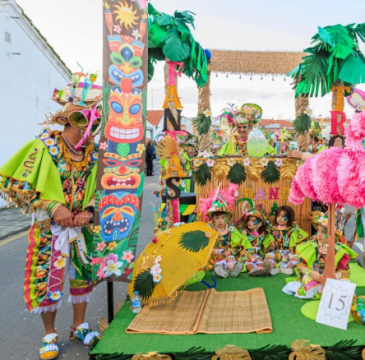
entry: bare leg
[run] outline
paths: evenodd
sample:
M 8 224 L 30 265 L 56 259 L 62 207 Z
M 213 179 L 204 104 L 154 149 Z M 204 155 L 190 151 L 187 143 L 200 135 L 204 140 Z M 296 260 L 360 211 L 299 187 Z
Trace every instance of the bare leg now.
M 44 336 L 54 333 L 56 333 L 55 322 L 57 311 L 56 309 L 54 312 L 49 312 L 41 313 L 41 316 L 43 323 L 45 331 Z
M 246 264 L 247 270 L 250 271 L 255 267 L 251 264 Z
M 87 306 L 87 302 L 82 302 L 84 303 L 77 303 L 73 304 L 73 327 L 75 328 L 84 323 L 85 315 Z

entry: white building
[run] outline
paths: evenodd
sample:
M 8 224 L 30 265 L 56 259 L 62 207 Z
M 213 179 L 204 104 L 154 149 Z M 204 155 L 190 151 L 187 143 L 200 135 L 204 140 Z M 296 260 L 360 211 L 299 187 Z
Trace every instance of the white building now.
M 24 13 L 22 9 L 17 5 L 15 0 L 0 0 L 0 108 L 0 166 L 24 144 L 35 137 L 40 129 L 39 123 L 45 122 L 45 114 L 56 111 L 61 107 L 51 99 L 54 88 L 59 88 L 70 82 L 71 72 L 28 17 Z M 0 207 L 5 204 L 0 198 Z

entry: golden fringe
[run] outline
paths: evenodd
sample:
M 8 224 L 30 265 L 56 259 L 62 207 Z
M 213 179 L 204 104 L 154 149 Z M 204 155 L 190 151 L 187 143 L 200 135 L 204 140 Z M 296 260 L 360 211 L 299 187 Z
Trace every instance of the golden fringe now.
M 71 166 L 76 166 L 76 168 L 87 168 L 89 161 L 89 155 L 93 152 L 94 148 L 94 144 L 93 143 L 86 146 L 84 154 L 84 159 L 80 161 L 72 161 L 71 157 L 67 151 L 67 146 L 61 136 L 59 136 L 59 141 L 57 145 L 59 146 L 60 150 L 60 155 L 62 154 L 64 157 L 67 164 Z M 56 132 L 60 135 L 62 133 L 59 131 Z
M 154 262 L 155 259 L 153 255 L 149 255 L 145 254 L 142 258 L 142 262 L 140 264 L 137 272 L 137 276 L 141 273 L 145 271 L 153 266 Z

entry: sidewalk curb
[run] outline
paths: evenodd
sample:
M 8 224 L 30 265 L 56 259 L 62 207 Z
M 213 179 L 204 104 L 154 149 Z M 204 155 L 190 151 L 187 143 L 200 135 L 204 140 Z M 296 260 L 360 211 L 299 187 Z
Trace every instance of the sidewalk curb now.
M 5 239 L 9 237 L 17 234 L 24 231 L 29 229 L 30 227 L 30 225 L 25 225 L 27 226 L 23 226 L 23 227 L 16 230 L 0 236 L 0 241 Z

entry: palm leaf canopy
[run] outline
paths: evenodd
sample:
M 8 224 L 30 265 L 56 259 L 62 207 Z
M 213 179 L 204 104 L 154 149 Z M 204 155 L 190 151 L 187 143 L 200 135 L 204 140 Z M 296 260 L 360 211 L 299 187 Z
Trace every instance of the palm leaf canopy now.
M 296 85 L 296 96 L 302 95 L 311 97 L 320 95 L 323 96 L 330 92 L 333 86 L 339 82 L 352 88 L 357 84 L 365 82 L 365 58 L 359 47 L 359 39 L 365 43 L 365 23 L 356 25 L 350 24 L 346 26 L 340 25 L 328 26 L 323 28 L 319 27 L 317 33 L 312 38 L 312 42 L 313 46 L 304 50 L 308 55 L 302 58 L 304 60 L 298 66 L 287 75 L 298 81 Z
M 199 87 L 203 87 L 208 81 L 208 75 L 207 66 L 208 62 L 206 54 L 204 50 L 198 42 L 196 42 L 190 30 L 189 26 L 194 28 L 194 13 L 187 11 L 175 11 L 174 16 L 159 12 L 149 2 L 148 9 L 148 44 L 149 48 L 148 55 L 148 77 L 151 81 L 154 71 L 154 65 L 157 61 L 161 61 L 167 58 L 172 61 L 183 62 L 183 67 L 182 72 L 189 77 L 193 78 Z

